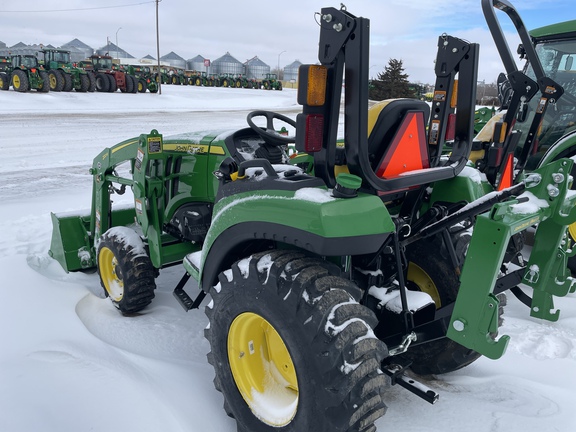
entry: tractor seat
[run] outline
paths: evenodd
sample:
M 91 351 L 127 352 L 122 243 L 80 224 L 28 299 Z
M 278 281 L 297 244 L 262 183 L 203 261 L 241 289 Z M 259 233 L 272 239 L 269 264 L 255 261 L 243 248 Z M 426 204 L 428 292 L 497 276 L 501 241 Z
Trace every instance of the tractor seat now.
M 370 163 L 375 173 L 381 178 L 389 178 L 398 176 L 405 172 L 428 168 L 429 162 L 425 126 L 430 115 L 430 106 L 425 102 L 413 99 L 392 99 L 377 103 L 369 109 L 368 118 L 368 147 Z
M 360 173 L 364 179 L 378 195 L 388 195 L 403 192 L 430 183 L 451 178 L 457 175 L 465 165 L 467 157 L 462 156 L 463 151 L 453 152 L 448 161 L 444 165 L 431 167 L 428 143 L 428 137 L 425 126 L 430 113 L 429 105 L 422 101 L 411 99 L 397 99 L 379 102 L 370 108 L 368 116 L 368 139 L 366 145 L 366 157 L 358 157 Z M 440 138 L 439 147 L 444 140 Z M 354 171 L 359 167 L 353 166 Z

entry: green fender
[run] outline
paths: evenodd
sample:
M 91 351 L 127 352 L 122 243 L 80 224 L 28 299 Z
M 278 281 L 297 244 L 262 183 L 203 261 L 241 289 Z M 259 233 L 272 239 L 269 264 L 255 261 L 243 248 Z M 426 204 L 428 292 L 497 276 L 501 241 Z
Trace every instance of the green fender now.
M 548 149 L 544 155 L 539 163 L 538 167 L 541 167 L 551 162 L 564 157 L 569 158 L 576 155 L 576 130 L 563 137 Z
M 493 191 L 492 187 L 484 178 L 476 168 L 467 165 L 456 177 L 434 183 L 431 198 L 429 203 L 425 204 L 423 211 L 426 211 L 430 206 L 436 202 L 447 202 L 454 203 L 462 201 L 471 202 Z
M 224 198 L 215 205 L 212 223 L 204 243 L 199 263 L 199 272 L 191 272 L 199 281 L 200 286 L 210 286 L 216 283 L 218 273 L 230 265 L 229 260 L 235 256 L 234 251 L 242 245 L 259 242 L 275 241 L 322 256 L 343 256 L 376 252 L 389 234 L 395 230 L 394 224 L 381 199 L 373 195 L 361 194 L 357 197 L 348 199 L 334 198 L 326 188 L 310 188 L 301 188 L 297 191 L 269 190 L 243 193 Z

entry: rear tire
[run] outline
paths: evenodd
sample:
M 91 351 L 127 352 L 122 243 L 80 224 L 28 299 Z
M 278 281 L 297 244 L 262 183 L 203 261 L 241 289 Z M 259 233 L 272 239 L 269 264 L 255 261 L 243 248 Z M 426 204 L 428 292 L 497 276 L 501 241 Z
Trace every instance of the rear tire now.
M 72 91 L 73 87 L 73 82 L 71 74 L 69 74 L 65 72 L 60 72 L 63 77 L 64 81 L 64 85 L 62 91 L 67 92 L 68 92 Z
M 42 85 L 37 89 L 40 93 L 41 92 L 45 93 L 50 91 L 50 83 L 48 73 L 45 71 L 41 70 L 40 72 L 39 70 L 39 75 L 42 81 Z
M 110 84 L 109 90 L 108 91 L 112 93 L 116 92 L 118 88 L 116 79 L 114 75 L 110 74 L 106 74 L 105 76 L 106 76 Z
M 338 269 L 323 260 L 307 257 L 300 253 L 285 250 L 264 252 L 240 261 L 219 276 L 220 283 L 209 291 L 214 301 L 205 309 L 210 323 L 204 334 L 212 347 L 207 359 L 215 370 L 214 386 L 224 394 L 224 407 L 228 415 L 236 419 L 239 432 L 309 431 L 320 432 L 375 432 L 374 422 L 387 411 L 382 397 L 388 381 L 379 369 L 382 359 L 387 356 L 386 346 L 371 333 L 378 320 L 370 310 L 356 302 L 350 293 L 359 289 L 348 280 L 337 276 Z
M 81 92 L 84 93 L 89 91 L 90 85 L 90 79 L 88 75 L 89 74 L 79 74 L 80 86 L 80 87 L 76 89 L 77 92 Z
M 95 74 L 92 72 L 87 72 L 87 74 L 86 74 L 90 82 L 88 90 L 88 92 L 95 92 L 96 90 L 96 81 Z
M 437 237 L 429 241 L 420 241 L 407 249 L 406 255 L 409 265 L 407 278 L 408 282 L 408 288 L 425 292 L 431 296 L 438 308 L 455 302 L 460 284 L 459 277 L 448 258 L 441 239 Z M 460 369 L 472 363 L 482 355 L 477 352 L 465 347 L 446 337 L 412 347 L 399 357 L 412 362 L 411 369 L 416 373 L 421 375 L 442 374 Z M 452 241 L 458 258 L 463 263 L 470 239 L 470 233 L 464 233 Z M 506 301 L 506 297 L 502 294 L 497 297 L 501 300 L 499 313 L 501 317 Z M 439 251 L 439 244 L 443 245 Z
M 137 90 L 140 93 L 145 93 L 147 88 L 147 84 L 145 80 L 141 79 L 139 81 L 138 79 Z
M 155 272 L 152 263 L 145 250 L 142 240 L 132 229 L 125 227 L 115 227 L 110 229 L 101 237 L 97 250 L 98 273 L 106 295 L 123 314 L 130 314 L 138 312 L 150 304 L 154 296 L 154 291 L 156 287 L 154 277 Z

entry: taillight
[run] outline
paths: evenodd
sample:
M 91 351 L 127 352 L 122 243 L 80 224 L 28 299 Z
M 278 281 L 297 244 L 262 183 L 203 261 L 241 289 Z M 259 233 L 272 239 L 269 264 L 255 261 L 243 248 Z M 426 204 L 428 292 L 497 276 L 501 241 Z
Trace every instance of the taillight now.
M 456 116 L 455 114 L 449 114 L 445 136 L 445 140 L 448 141 L 454 140 L 455 136 L 455 132 Z
M 309 153 L 316 152 L 322 150 L 323 139 L 324 125 L 324 116 L 320 114 L 310 114 L 306 115 L 305 126 L 305 152 Z

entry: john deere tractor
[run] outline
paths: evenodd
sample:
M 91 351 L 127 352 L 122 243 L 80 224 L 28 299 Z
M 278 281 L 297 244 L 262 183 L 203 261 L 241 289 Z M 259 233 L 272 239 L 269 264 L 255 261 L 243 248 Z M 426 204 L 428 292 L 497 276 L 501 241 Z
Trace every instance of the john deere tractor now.
M 490 0 L 483 0 L 483 8 L 489 25 L 507 72 L 498 78 L 502 110 L 491 118 L 476 137 L 471 158 L 487 180 L 484 185 L 485 190 L 503 189 L 515 183 L 531 171 L 552 161 L 565 157 L 574 158 L 576 154 L 576 67 L 573 62 L 576 52 L 576 20 L 565 22 L 527 31 L 516 11 L 505 3 L 493 2 L 507 13 L 516 27 L 522 42 L 517 51 L 526 62 L 522 71 L 518 70 L 510 49 L 503 36 Z M 568 258 L 568 267 L 576 275 L 576 257 L 572 253 Z M 570 226 L 569 233 L 572 242 L 576 237 L 576 226 Z M 569 173 L 575 178 L 576 169 Z M 473 199 L 478 196 L 470 196 L 465 199 Z
M 137 91 L 140 93 L 145 93 L 147 89 L 151 93 L 158 93 L 158 85 L 153 75 L 149 66 L 136 66 L 130 65 L 126 67 L 127 72 L 135 78 L 137 83 Z
M 48 73 L 51 91 L 70 91 L 74 89 L 78 92 L 91 92 L 95 91 L 95 81 L 92 74 L 87 73 L 84 69 L 77 67 L 71 62 L 69 50 L 43 48 L 40 52 L 42 59 L 40 62 Z
M 40 92 L 49 92 L 49 81 L 47 72 L 43 70 L 36 57 L 32 55 L 12 55 L 10 61 L 10 63 L 6 65 L 0 75 L 0 89 L 4 90 L 8 90 L 11 84 L 15 91 L 22 92 L 26 92 L 32 89 L 35 89 Z
M 266 90 L 282 90 L 282 82 L 277 79 L 277 74 L 268 73 L 263 76 L 262 85 L 261 83 L 262 87 Z
M 133 314 L 150 304 L 154 297 L 155 279 L 161 269 L 183 263 L 183 275 L 173 293 L 185 310 L 198 309 L 207 295 L 212 298 L 205 308 L 210 323 L 204 332 L 210 346 L 208 361 L 215 369 L 215 388 L 223 394 L 226 413 L 237 421 L 239 431 L 264 432 L 278 431 L 375 432 L 374 422 L 386 412 L 384 396 L 389 384 L 402 386 L 432 404 L 440 395 L 417 380 L 413 374 L 441 374 L 465 367 L 483 355 L 496 360 L 504 354 L 510 337 L 497 334 L 507 290 L 530 299 L 531 315 L 554 322 L 558 317 L 552 298 L 574 292 L 572 279 L 563 263 L 572 244 L 566 236 L 567 226 L 576 221 L 576 194 L 569 193 L 573 160 L 560 157 L 547 161 L 507 186 L 484 196 L 479 172 L 468 163 L 472 148 L 479 45 L 444 34 L 439 37 L 435 68 L 436 80 L 432 108 L 420 100 L 404 99 L 379 102 L 368 109 L 369 19 L 355 16 L 342 7 L 321 9 L 318 64 L 300 66 L 297 102 L 303 107 L 295 120 L 266 110 L 249 113 L 246 129 L 165 137 L 155 129 L 105 149 L 93 160 L 92 210 L 84 214 L 52 214 L 53 232 L 50 254 L 69 272 L 97 268 L 104 291 L 121 314 Z M 525 258 L 513 238 L 538 223 L 530 256 Z M 135 205 L 124 207 L 113 205 L 112 194 L 131 190 Z M 338 133 L 342 99 L 344 103 L 344 140 L 340 145 Z M 461 189 L 479 197 L 470 201 L 459 198 Z M 295 133 L 291 137 L 277 132 L 283 124 Z M 445 141 L 454 142 L 449 156 L 442 153 Z M 290 159 L 286 148 L 294 146 L 299 156 Z M 508 2 L 495 0 L 494 5 L 514 9 Z M 198 286 L 186 288 L 192 277 Z

